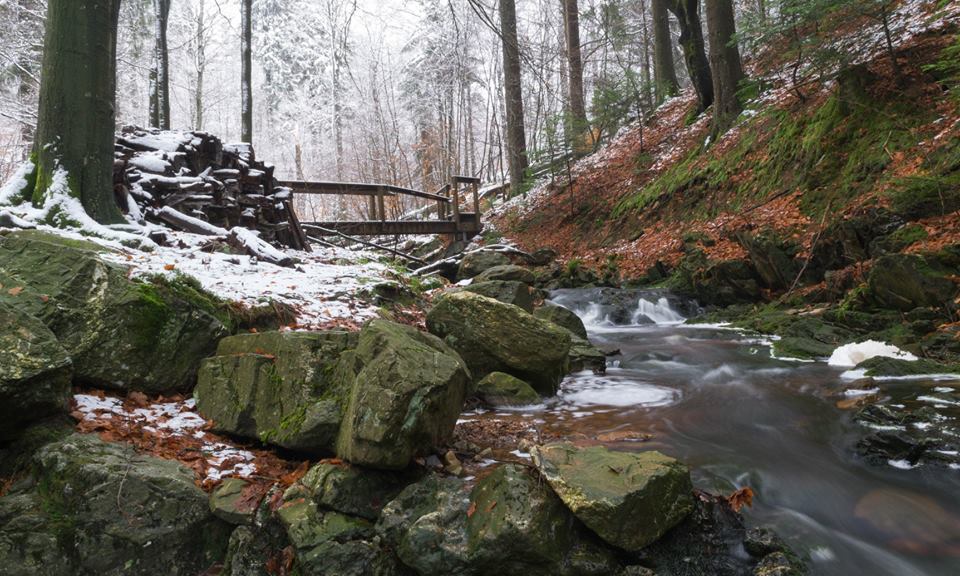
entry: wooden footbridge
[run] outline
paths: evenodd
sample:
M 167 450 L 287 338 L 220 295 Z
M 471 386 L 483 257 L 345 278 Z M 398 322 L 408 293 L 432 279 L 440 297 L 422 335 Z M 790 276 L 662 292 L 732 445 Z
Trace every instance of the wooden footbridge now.
M 369 198 L 369 220 L 350 221 L 302 222 L 300 226 L 312 236 L 332 236 L 336 235 L 367 236 L 441 234 L 470 237 L 479 233 L 482 229 L 479 188 L 480 178 L 454 176 L 450 183 L 433 193 L 385 184 L 326 182 L 282 181 L 278 185 L 292 189 L 294 194 L 361 196 Z M 385 199 L 402 195 L 436 201 L 437 220 L 392 220 L 387 218 Z M 472 211 L 464 211 L 460 208 L 465 202 Z

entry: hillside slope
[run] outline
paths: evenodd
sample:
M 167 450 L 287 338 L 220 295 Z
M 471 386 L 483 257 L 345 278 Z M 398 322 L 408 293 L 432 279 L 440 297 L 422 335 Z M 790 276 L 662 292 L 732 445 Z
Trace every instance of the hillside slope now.
M 960 228 L 960 105 L 956 69 L 960 8 L 956 4 L 913 0 L 900 3 L 890 20 L 901 77 L 897 75 L 883 43 L 880 23 L 837 13 L 821 25 L 835 27 L 831 45 L 844 54 L 844 65 L 831 74 L 819 75 L 807 68 L 799 76 L 811 78 L 794 88 L 792 80 L 794 62 L 776 46 L 748 65 L 756 97 L 748 102 L 737 126 L 716 143 L 706 142 L 710 129 L 710 112 L 690 121 L 696 103 L 690 91 L 663 104 L 649 122 L 632 126 L 598 152 L 577 162 L 570 176 L 537 185 L 526 198 L 517 198 L 498 209 L 492 219 L 495 228 L 528 249 L 551 246 L 566 260 L 578 260 L 596 270 L 615 263 L 623 279 L 649 284 L 684 275 L 684 271 L 704 270 L 716 262 L 747 262 L 751 270 L 736 273 L 754 278 L 766 298 L 796 286 L 820 284 L 828 271 L 866 265 L 881 251 L 869 249 L 872 241 L 896 233 L 896 249 L 917 252 L 936 250 L 956 241 Z M 752 300 L 761 294 L 744 294 L 716 299 L 718 305 Z M 786 264 L 776 265 L 777 254 L 762 253 L 768 244 L 784 255 Z M 859 235 L 859 252 L 843 235 Z M 702 293 L 688 282 L 682 288 Z

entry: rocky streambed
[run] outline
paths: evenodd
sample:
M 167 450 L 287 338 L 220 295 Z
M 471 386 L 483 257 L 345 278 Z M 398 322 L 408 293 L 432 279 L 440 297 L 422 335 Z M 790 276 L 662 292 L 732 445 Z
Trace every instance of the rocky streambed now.
M 28 233 L 0 238 L 5 298 L 0 394 L 7 413 L 2 462 L 6 482 L 0 502 L 0 563 L 4 574 L 492 574 L 801 574 L 804 564 L 772 533 L 747 529 L 738 511 L 751 498 L 748 490 L 728 499 L 696 490 L 688 465 L 657 450 L 610 450 L 598 443 L 540 437 L 501 459 L 482 436 L 457 432 L 465 406 L 506 407 L 550 402 L 570 371 L 605 372 L 605 353 L 589 343 L 582 321 L 567 309 L 542 303 L 528 271 L 483 254 L 467 259 L 459 272 L 473 281 L 435 297 L 423 330 L 382 319 L 369 322 L 359 331 L 238 330 L 233 317 L 195 285 L 133 281 L 89 244 Z M 170 388 L 192 388 L 192 398 L 155 396 Z M 70 386 L 105 386 L 111 391 L 75 395 Z M 52 276 L 63 271 L 76 284 L 61 287 Z M 8 301 L 23 296 L 25 307 Z

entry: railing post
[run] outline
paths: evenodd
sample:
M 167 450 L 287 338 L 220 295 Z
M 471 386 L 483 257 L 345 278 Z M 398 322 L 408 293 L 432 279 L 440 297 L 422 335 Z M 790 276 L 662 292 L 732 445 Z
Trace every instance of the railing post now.
M 471 183 L 472 192 L 473 196 L 474 210 L 476 216 L 477 222 L 479 228 L 481 213 L 479 191 L 479 184 L 475 181 Z
M 379 186 L 377 191 L 377 195 L 376 199 L 379 210 L 380 221 L 385 223 L 386 219 L 386 215 L 384 197 L 384 186 Z
M 377 204 L 375 196 L 370 196 L 368 199 L 369 214 L 368 216 L 369 220 L 377 220 Z
M 455 178 L 451 180 L 452 200 L 453 217 L 455 225 L 455 229 L 458 234 L 461 230 L 460 205 L 460 195 L 459 184 Z

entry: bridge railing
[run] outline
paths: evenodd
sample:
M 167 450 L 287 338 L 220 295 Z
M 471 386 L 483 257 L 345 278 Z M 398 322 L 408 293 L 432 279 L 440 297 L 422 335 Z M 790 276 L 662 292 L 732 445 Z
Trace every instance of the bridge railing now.
M 288 188 L 296 194 L 309 194 L 339 196 L 366 196 L 369 200 L 368 223 L 379 222 L 381 226 L 359 226 L 357 222 L 340 224 L 349 225 L 352 229 L 373 230 L 389 230 L 393 233 L 421 234 L 435 229 L 438 234 L 462 234 L 477 233 L 480 229 L 480 179 L 468 176 L 455 176 L 435 193 L 392 185 L 354 182 L 328 182 L 282 181 L 277 185 Z M 388 222 L 385 199 L 394 196 L 410 196 L 437 202 L 437 219 L 431 227 L 430 220 L 415 226 L 409 221 Z M 472 195 L 473 212 L 461 212 L 461 202 L 470 199 L 468 195 Z M 334 222 L 312 223 L 333 228 L 340 227 Z M 410 232 L 399 232 L 409 228 Z

